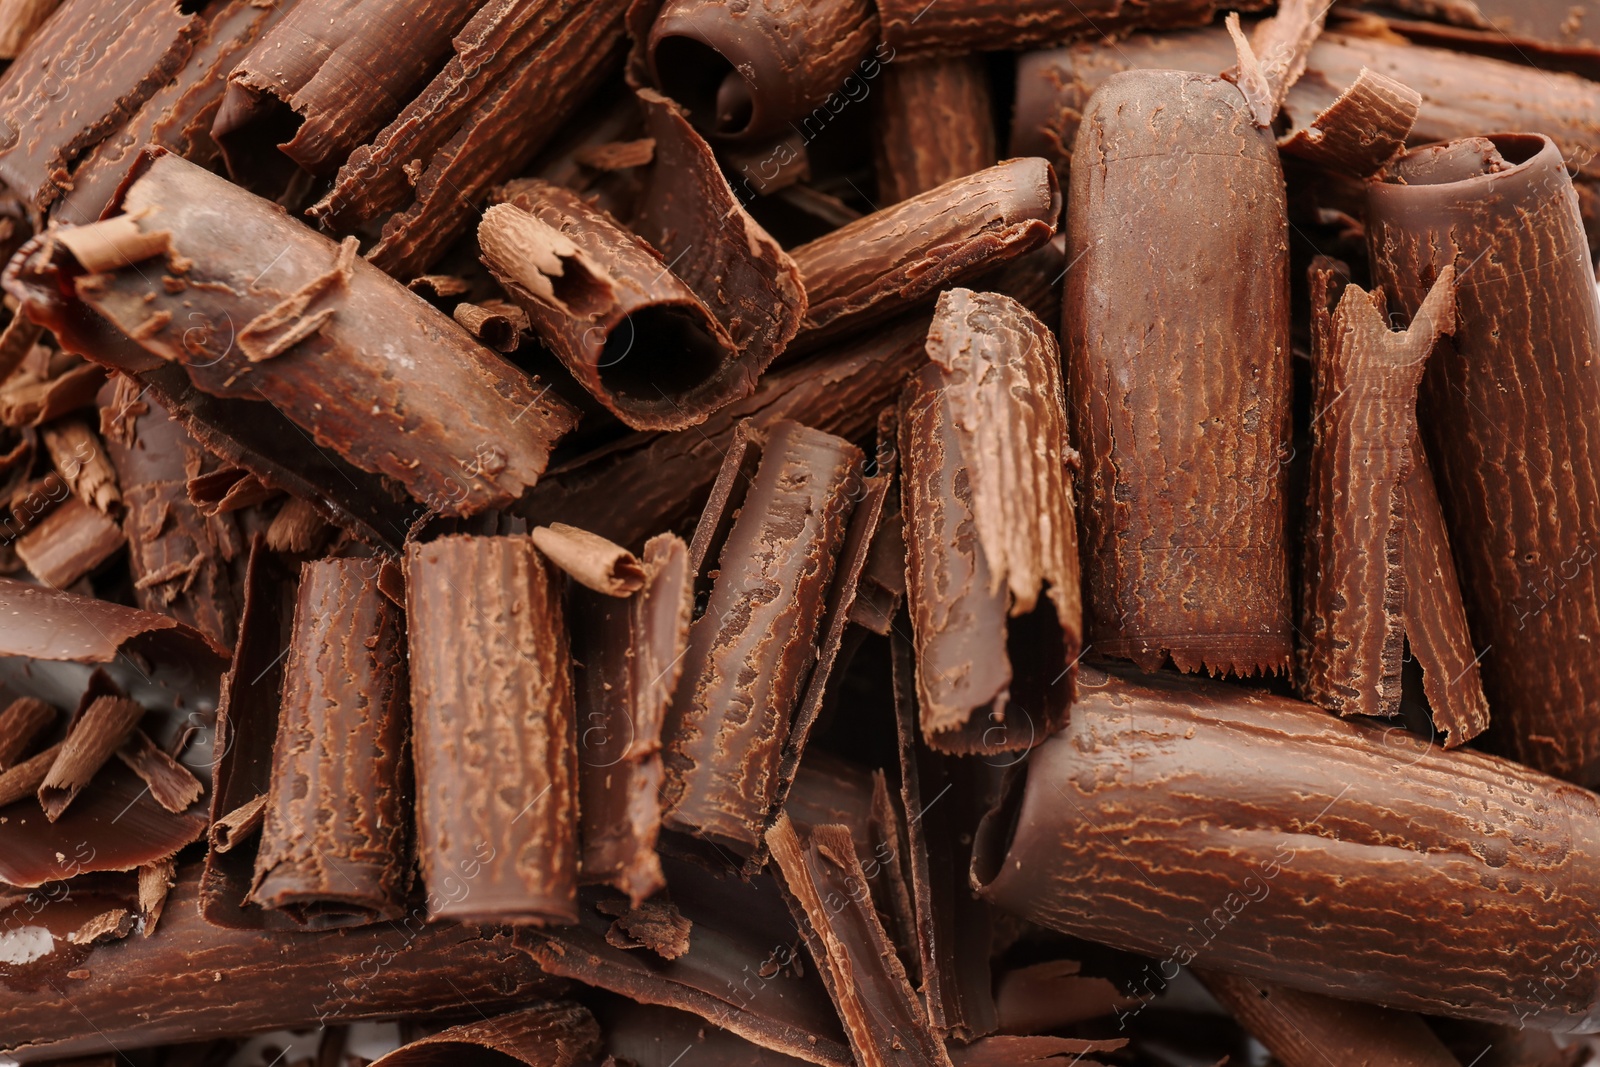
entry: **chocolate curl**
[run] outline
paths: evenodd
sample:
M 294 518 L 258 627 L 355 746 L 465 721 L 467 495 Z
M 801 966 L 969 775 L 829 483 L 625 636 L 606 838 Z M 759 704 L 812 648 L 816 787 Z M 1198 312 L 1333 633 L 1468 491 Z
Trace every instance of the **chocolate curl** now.
M 1170 71 L 1131 71 L 1108 79 L 1088 106 L 1074 150 L 1099 162 L 1072 171 L 1068 230 L 1073 268 L 1066 274 L 1063 335 L 1076 446 L 1083 456 L 1085 585 L 1089 608 L 1089 641 L 1100 651 L 1154 669 L 1170 657 L 1180 670 L 1245 675 L 1286 671 L 1291 655 L 1284 451 L 1288 446 L 1290 396 L 1287 217 L 1280 169 L 1271 134 L 1253 124 L 1238 90 L 1217 78 Z
M 1417 120 L 1424 99 L 1421 94 L 1400 82 L 1362 67 L 1356 78 L 1333 102 L 1315 115 L 1310 123 L 1279 138 L 1280 151 L 1350 177 L 1365 178 L 1376 174 L 1402 150 Z
M 625 598 L 639 591 L 645 584 L 647 576 L 637 557 L 623 548 L 599 536 L 565 524 L 557 523 L 550 526 L 535 527 L 530 534 L 535 546 L 558 567 L 585 587 L 612 597 Z
M 60 742 L 26 759 L 8 766 L 4 771 L 0 771 L 0 808 L 36 793 L 45 780 L 62 748 Z
M 56 469 L 77 497 L 98 511 L 105 512 L 121 500 L 115 472 L 98 438 L 86 423 L 76 419 L 59 421 L 41 429 L 40 438 Z
M 171 890 L 176 884 L 176 860 L 169 857 L 140 867 L 137 872 L 137 889 L 141 936 L 148 937 L 155 933 Z
M 1155 674 L 1082 679 L 1069 726 L 1033 752 L 979 829 L 971 877 L 981 896 L 1032 921 L 1177 964 L 1195 960 L 1213 969 L 1323 995 L 1377 1001 L 1392 1008 L 1556 1029 L 1586 1028 L 1594 992 L 1580 983 L 1546 989 L 1537 975 L 1596 938 L 1589 903 L 1600 880 L 1600 802 L 1594 795 L 1511 762 L 1463 750 L 1448 753 L 1404 732 L 1335 716 L 1263 691 Z M 1323 934 L 1329 924 L 1365 929 L 1369 936 L 1332 943 Z M 1396 899 L 1450 902 L 1442 907 L 1396 909 Z M 1470 915 L 1481 937 L 1461 937 L 1462 915 Z M 1539 945 L 1508 959 L 1501 944 Z M 1572 817 L 1550 820 L 1542 813 L 1569 809 Z
M 31 697 L 19 697 L 10 703 L 0 714 L 0 773 L 16 765 L 38 735 L 54 723 L 57 715 L 55 708 L 41 700 Z
M 26 369 L 10 377 L 0 389 L 0 422 L 13 427 L 39 426 L 67 415 L 92 403 L 93 396 L 105 381 L 105 371 L 91 364 L 80 363 L 52 376 L 42 378 Z
M 1293 85 L 1304 72 L 1310 50 L 1321 32 L 1331 4 L 1318 0 L 1285 0 L 1274 15 L 1259 22 L 1248 40 L 1243 36 L 1237 11 L 1230 12 L 1226 19 L 1226 27 L 1235 44 L 1239 61 L 1235 71 L 1223 75 L 1236 84 L 1245 95 L 1256 124 L 1264 128 L 1271 126 Z
M 921 735 L 931 747 L 955 754 L 1024 751 L 1063 725 L 1071 703 L 1074 669 L 1081 641 L 1076 509 L 1068 467 L 1076 459 L 1069 450 L 1057 345 L 1048 328 L 1008 297 L 956 289 L 942 293 L 926 343 L 930 364 L 914 376 L 900 404 L 900 455 L 904 474 L 908 591 L 917 651 Z
M 650 74 L 665 93 L 687 108 L 697 126 L 708 134 L 732 140 L 749 140 L 774 133 L 827 102 L 839 90 L 848 90 L 853 72 L 869 79 L 879 70 L 877 61 L 868 57 L 878 39 L 878 19 L 870 0 L 825 0 L 821 3 L 804 3 L 797 0 L 760 0 L 735 6 L 704 0 L 666 0 L 651 27 L 647 43 Z
M 1196 976 L 1227 1010 L 1286 1067 L 1318 1067 L 1327 1063 L 1382 1063 L 1402 1067 L 1459 1067 L 1459 1062 L 1420 1017 L 1406 1012 L 1315 995 L 1234 975 L 1196 968 Z
M 60 0 L 0 0 L 0 59 L 16 59 L 26 44 L 58 6 Z
M 104 696 L 95 699 L 72 725 L 67 737 L 38 790 L 39 801 L 50 821 L 54 822 L 95 774 L 123 743 L 144 713 L 144 709 L 133 701 L 120 697 Z
M 213 820 L 210 829 L 210 844 L 213 852 L 222 853 L 230 851 L 260 830 L 264 821 L 265 808 L 268 798 L 267 794 L 263 794 Z
M 1142 27 L 1164 29 L 1209 24 L 1223 7 L 1255 11 L 1266 5 L 1256 0 L 1226 5 L 1208 0 L 1149 0 L 1140 4 L 1122 0 L 1089 0 L 1083 3 L 1060 4 L 1057 0 L 935 0 L 876 0 L 885 43 L 893 57 L 911 58 L 932 55 L 959 55 L 976 52 L 1007 51 L 1061 44 L 1083 36 L 1114 40 L 1118 31 Z
M 204 787 L 190 771 L 175 759 L 157 746 L 143 730 L 135 728 L 124 743 L 116 751 L 116 756 L 145 783 L 154 799 L 165 809 L 174 813 L 183 813 L 204 793 Z
M 371 559 L 325 559 L 302 565 L 294 612 L 269 789 L 250 902 L 284 912 L 306 928 L 323 929 L 403 916 L 410 869 L 408 793 L 410 788 L 403 619 L 399 607 L 379 591 L 377 573 L 384 563 Z
M 1313 438 L 1302 572 L 1305 585 L 1300 604 L 1302 642 L 1296 656 L 1297 689 L 1303 699 L 1341 715 L 1389 716 L 1399 713 L 1408 562 L 1405 555 L 1407 484 L 1415 426 L 1416 395 L 1426 361 L 1440 337 L 1454 332 L 1454 269 L 1447 266 L 1439 275 L 1409 331 L 1391 332 L 1380 302 L 1356 285 L 1347 286 L 1333 316 L 1313 305 Z
M 644 548 L 642 587 L 625 600 L 575 589 L 570 602 L 579 748 L 580 875 L 585 883 L 606 882 L 628 895 L 634 907 L 665 885 L 655 847 L 660 825 L 663 772 L 660 754 L 662 722 L 680 674 L 692 611 L 693 589 L 683 540 L 665 533 L 651 539 Z
M 1485 694 L 1500 728 L 1488 733 L 1492 745 L 1524 763 L 1583 783 L 1600 782 L 1600 716 L 1590 712 L 1590 694 L 1600 694 L 1600 665 L 1582 651 L 1600 623 L 1600 573 L 1589 525 L 1600 503 L 1600 454 L 1600 302 L 1572 184 L 1554 142 L 1536 135 L 1497 135 L 1415 150 L 1396 163 L 1392 180 L 1369 187 L 1369 241 L 1375 274 L 1396 307 L 1410 315 L 1422 304 L 1422 283 L 1453 265 L 1458 277 L 1456 305 L 1459 325 L 1452 344 L 1442 346 L 1424 380 L 1419 419 L 1437 465 L 1438 488 L 1474 641 L 1493 651 L 1481 658 Z M 1538 671 L 1539 685 L 1528 685 L 1527 671 Z
M 124 534 L 116 522 L 100 511 L 74 498 L 53 509 L 46 517 L 15 543 L 16 556 L 42 584 L 55 588 L 66 588 L 92 572 L 122 549 L 125 543 Z
M 883 68 L 882 80 L 873 99 L 876 136 L 873 146 L 879 197 L 884 204 L 894 204 L 995 164 L 998 157 L 986 63 L 981 55 L 890 63 Z
M 791 253 L 804 281 L 809 304 L 797 347 L 807 347 L 894 315 L 950 285 L 970 280 L 977 272 L 998 266 L 1045 243 L 1054 235 L 1061 212 L 1061 197 L 1053 169 L 1040 158 L 1011 159 L 863 217 L 797 249 Z
M 569 649 L 554 572 L 528 538 L 453 536 L 407 548 L 406 572 L 419 855 L 431 919 L 477 917 L 495 921 L 572 922 L 577 918 L 577 775 L 575 718 Z
M 274 205 L 172 155 L 153 157 L 120 204 L 145 232 L 170 231 L 166 284 L 158 267 L 87 276 L 77 280 L 79 296 L 119 330 L 155 355 L 183 366 L 194 386 L 215 396 L 267 400 L 321 445 L 359 468 L 393 479 L 434 511 L 458 516 L 511 502 L 538 479 L 554 441 L 575 423 L 572 409 L 496 356 L 472 342 L 448 319 L 375 268 L 350 259 L 328 240 L 285 218 Z M 312 288 L 324 294 L 326 317 L 289 315 Z M 274 334 L 256 350 L 267 362 L 252 361 L 250 335 Z M 389 338 L 387 349 L 373 346 L 373 337 Z
M 402 1046 L 373 1060 L 375 1067 L 450 1067 L 465 1058 L 508 1059 L 529 1067 L 571 1067 L 590 1062 L 601 1045 L 601 1031 L 587 1008 L 575 1003 L 553 1001 L 483 1020 L 452 1027 Z
M 785 421 L 774 426 L 762 451 L 761 462 L 720 554 L 716 579 L 702 616 L 691 626 L 682 675 L 664 730 L 666 782 L 663 791 L 663 819 L 669 827 L 702 836 L 747 855 L 758 847 L 777 784 L 779 762 L 813 657 L 825 605 L 854 503 L 850 493 L 863 460 L 859 449 L 838 437 Z

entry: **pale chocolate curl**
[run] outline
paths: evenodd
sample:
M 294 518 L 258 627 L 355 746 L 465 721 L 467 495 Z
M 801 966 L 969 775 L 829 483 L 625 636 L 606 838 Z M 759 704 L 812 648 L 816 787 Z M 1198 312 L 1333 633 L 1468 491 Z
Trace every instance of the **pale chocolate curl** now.
M 165 230 L 144 231 L 132 216 L 120 215 L 115 217 L 81 226 L 65 228 L 55 234 L 55 239 L 69 251 L 88 272 L 95 273 L 118 270 L 167 253 L 170 246 L 171 234 Z
M 639 591 L 645 585 L 646 573 L 638 558 L 622 547 L 596 534 L 562 523 L 555 523 L 549 526 L 535 527 L 530 534 L 534 543 L 553 563 L 586 588 L 614 597 L 627 597 Z

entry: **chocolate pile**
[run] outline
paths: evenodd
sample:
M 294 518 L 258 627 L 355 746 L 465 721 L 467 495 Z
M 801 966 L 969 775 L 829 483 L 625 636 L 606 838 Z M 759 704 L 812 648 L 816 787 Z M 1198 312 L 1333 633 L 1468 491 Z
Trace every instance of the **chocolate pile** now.
M 905 1065 L 1580 1067 L 1600 1023 L 1600 417 L 1600 12 L 1590 0 L 1286 0 L 1229 7 L 1193 0 L 0 0 L 0 937 L 0 1064 L 69 1061 L 78 1067 Z

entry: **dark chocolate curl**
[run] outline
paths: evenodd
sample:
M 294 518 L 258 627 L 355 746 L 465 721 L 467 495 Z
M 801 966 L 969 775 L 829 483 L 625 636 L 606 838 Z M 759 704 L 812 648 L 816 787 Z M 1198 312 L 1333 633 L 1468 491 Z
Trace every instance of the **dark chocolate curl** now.
M 1104 0 L 1063 3 L 1058 0 L 906 0 L 877 0 L 884 40 L 894 56 L 957 55 L 971 52 L 1002 51 L 1058 44 L 1084 36 L 1113 40 L 1115 31 L 1143 27 L 1164 29 L 1210 23 L 1220 9 L 1253 10 L 1266 6 L 1261 0 L 1224 4 L 1211 0 Z
M 839 95 L 852 75 L 859 78 L 878 64 L 868 57 L 878 39 L 878 22 L 872 0 L 757 0 L 735 5 L 709 0 L 667 0 L 651 28 L 647 43 L 650 72 L 663 91 L 687 108 L 699 128 L 722 139 L 747 140 L 773 134 Z
M 227 651 L 207 636 L 169 617 L 63 591 L 43 589 L 10 579 L 0 578 L 0 655 L 85 663 L 110 663 L 125 652 L 189 663 L 201 672 L 219 669 Z
M 1393 1008 L 1559 1030 L 1592 1031 L 1596 1026 L 1596 989 L 1591 981 L 1549 982 L 1546 977 L 1577 953 L 1600 951 L 1591 904 L 1600 885 L 1600 797 L 1503 759 L 1464 750 L 1448 752 L 1403 731 L 1328 715 L 1307 704 L 1257 690 L 1164 674 L 1086 677 L 1068 727 L 1031 753 L 977 833 L 972 882 L 986 899 L 1035 922 L 1156 958 L 1166 967 L 1190 963 L 1310 992 L 1383 1004 Z M 1363 936 L 1329 940 L 1329 928 L 1363 931 Z M 1429 907 L 1396 906 L 1396 901 L 1428 901 Z
M 485 921 L 572 922 L 576 917 L 577 851 L 577 780 L 575 719 L 569 650 L 556 574 L 527 537 L 450 537 L 409 547 L 406 564 L 418 845 L 430 919 L 476 917 Z
M 885 66 L 874 98 L 875 164 L 880 202 L 890 205 L 995 164 L 997 156 L 987 64 L 982 56 L 893 62 Z
M 459 1025 L 411 1042 L 376 1059 L 373 1064 L 383 1067 L 452 1067 L 466 1059 L 508 1059 L 529 1067 L 571 1067 L 588 1062 L 601 1045 L 600 1029 L 588 1009 L 576 1003 L 546 1002 L 508 1014 Z
M 956 289 L 942 293 L 926 343 L 930 363 L 912 379 L 900 403 L 900 444 L 906 529 L 907 588 L 917 650 L 917 679 L 922 737 L 930 746 L 956 754 L 1024 751 L 1064 725 L 1070 706 L 1082 624 L 1077 545 L 1077 516 L 1069 466 L 1077 461 L 1066 444 L 1067 429 L 1056 339 L 1038 319 L 1008 297 Z
M 1074 152 L 1094 162 L 1071 170 L 1069 257 L 1063 313 L 1068 389 L 1076 415 L 1072 424 L 1084 465 L 1084 563 L 1090 640 L 1101 654 L 1130 658 L 1152 670 L 1169 657 L 1181 670 L 1246 675 L 1284 671 L 1291 655 L 1284 454 L 1289 446 L 1290 375 L 1287 219 L 1282 175 L 1271 133 L 1255 126 L 1238 90 L 1217 78 L 1171 71 L 1138 71 L 1112 76 L 1089 103 Z
M 410 871 L 408 794 L 410 789 L 403 621 L 400 608 L 378 589 L 378 572 L 385 562 L 372 558 L 322 560 L 303 565 L 294 612 L 269 791 L 250 902 L 283 911 L 312 930 L 402 917 Z
M 1362 7 L 1377 7 L 1383 14 L 1386 25 L 1409 39 L 1466 52 L 1489 54 L 1521 64 L 1549 69 L 1574 71 L 1592 79 L 1600 72 L 1600 36 L 1596 29 L 1596 9 L 1592 0 L 1389 0 L 1382 4 L 1363 3 Z
M 1458 329 L 1453 343 L 1441 346 L 1424 381 L 1419 420 L 1437 464 L 1435 474 L 1474 639 L 1483 646 L 1483 686 L 1498 727 L 1487 734 L 1492 745 L 1524 763 L 1586 785 L 1600 783 L 1600 663 L 1585 651 L 1600 628 L 1600 573 L 1593 519 L 1600 505 L 1600 302 L 1574 189 L 1554 141 L 1534 135 L 1500 135 L 1417 149 L 1394 164 L 1395 178 L 1368 188 L 1369 240 L 1375 276 L 1398 308 L 1410 315 L 1422 304 L 1423 285 L 1453 265 L 1456 273 Z

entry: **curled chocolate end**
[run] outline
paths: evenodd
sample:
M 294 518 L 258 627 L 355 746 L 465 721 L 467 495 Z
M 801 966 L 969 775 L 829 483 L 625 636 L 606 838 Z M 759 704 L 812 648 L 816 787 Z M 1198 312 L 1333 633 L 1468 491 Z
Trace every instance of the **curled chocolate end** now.
M 1476 177 L 1502 173 L 1531 161 L 1551 141 L 1542 135 L 1513 133 L 1461 138 L 1453 141 L 1420 147 L 1405 154 L 1396 161 L 1387 178 L 1388 183 L 1413 186 L 1446 185 Z

